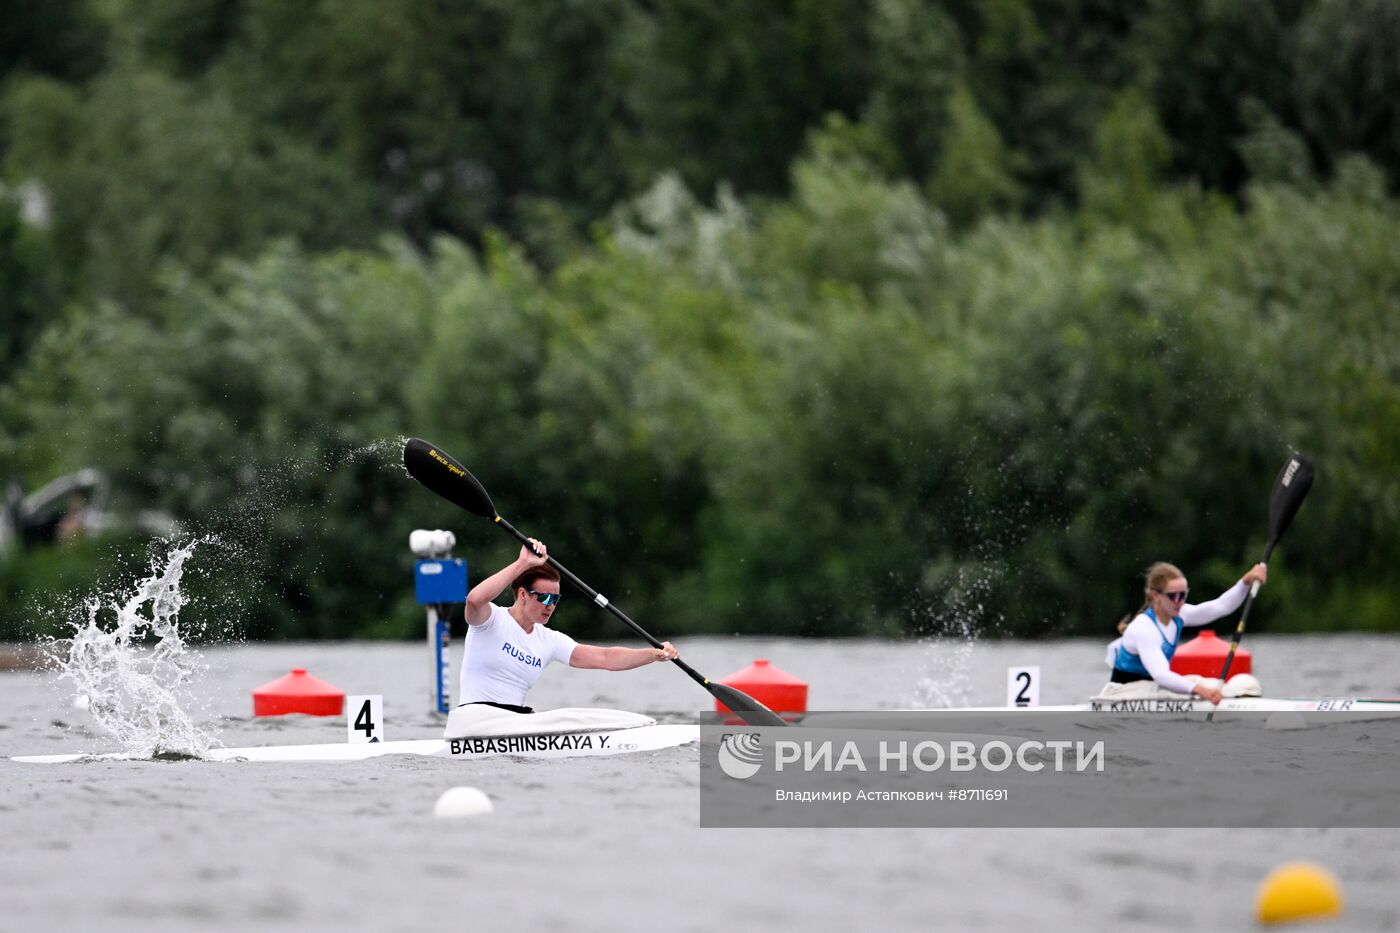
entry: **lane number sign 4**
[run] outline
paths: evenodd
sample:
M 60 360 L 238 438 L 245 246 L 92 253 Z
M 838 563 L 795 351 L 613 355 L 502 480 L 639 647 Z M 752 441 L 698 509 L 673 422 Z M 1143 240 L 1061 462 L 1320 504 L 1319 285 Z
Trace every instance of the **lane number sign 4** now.
M 382 695 L 348 696 L 346 704 L 347 740 L 351 744 L 385 741 L 383 724 Z

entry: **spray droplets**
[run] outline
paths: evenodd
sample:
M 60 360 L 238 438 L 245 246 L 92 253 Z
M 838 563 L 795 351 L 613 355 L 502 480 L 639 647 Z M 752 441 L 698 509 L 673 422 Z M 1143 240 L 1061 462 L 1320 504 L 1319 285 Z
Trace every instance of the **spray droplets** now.
M 971 685 L 970 674 L 972 657 L 985 621 L 986 610 L 984 601 L 993 588 L 997 573 L 986 565 L 977 568 L 958 567 L 954 573 L 942 581 L 943 597 L 936 606 L 926 605 L 915 610 L 917 628 L 925 635 L 918 641 L 929 649 L 920 655 L 921 671 L 915 685 L 914 705 L 920 708 L 953 708 L 967 705 Z
M 179 627 L 179 614 L 187 599 L 180 589 L 186 562 L 200 541 L 174 546 L 163 556 L 152 557 L 149 575 L 128 592 L 89 597 L 84 604 L 85 619 L 73 621 L 73 637 L 54 641 L 49 646 L 61 679 L 71 682 L 78 697 L 86 698 L 88 710 L 96 727 L 119 742 L 126 751 L 140 756 L 201 756 L 216 743 L 213 736 L 197 725 L 189 710 L 203 707 L 189 687 L 208 667 L 200 655 L 186 644 Z
M 269 553 L 265 543 L 287 519 L 286 505 L 306 493 L 302 482 L 309 475 L 330 475 L 354 462 L 386 469 L 400 469 L 404 438 L 390 437 L 356 447 L 342 447 L 310 458 L 288 459 L 260 466 L 249 464 L 232 472 L 233 490 L 227 500 L 184 523 L 195 537 L 181 541 L 154 541 L 148 575 L 128 588 L 113 588 L 85 599 L 70 619 L 71 637 L 51 641 L 47 649 L 61 681 L 69 681 L 75 694 L 75 705 L 88 711 L 95 727 L 133 755 L 155 757 L 201 757 L 217 740 L 198 723 L 216 720 L 210 697 L 200 694 L 198 682 L 209 666 L 190 644 L 191 638 L 228 638 L 243 628 L 242 616 L 250 607 L 248 581 L 267 578 Z M 198 596 L 192 604 L 186 574 L 197 546 L 200 550 Z M 300 555 L 300 573 L 307 574 L 320 558 L 314 550 Z

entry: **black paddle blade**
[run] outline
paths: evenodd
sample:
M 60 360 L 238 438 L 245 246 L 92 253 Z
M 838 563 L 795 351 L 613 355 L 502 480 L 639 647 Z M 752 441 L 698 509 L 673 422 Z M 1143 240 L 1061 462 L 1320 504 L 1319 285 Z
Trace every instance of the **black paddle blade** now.
M 407 440 L 404 451 L 404 464 L 410 475 L 421 484 L 445 499 L 474 514 L 495 520 L 496 513 L 489 495 L 477 479 L 456 460 L 432 444 L 417 438 Z
M 1295 452 L 1280 471 L 1271 494 L 1269 506 L 1269 550 L 1278 541 L 1289 526 L 1311 486 L 1314 478 L 1314 468 L 1308 457 Z
M 730 710 L 751 726 L 788 726 L 787 722 L 753 698 L 736 689 L 720 683 L 706 682 L 705 687 Z

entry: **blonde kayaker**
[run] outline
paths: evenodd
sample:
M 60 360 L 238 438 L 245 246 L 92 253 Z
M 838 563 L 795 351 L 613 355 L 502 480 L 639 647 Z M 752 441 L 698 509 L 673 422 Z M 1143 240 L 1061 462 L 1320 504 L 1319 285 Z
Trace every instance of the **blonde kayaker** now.
M 1220 686 L 1197 683 L 1170 670 L 1171 660 L 1181 641 L 1183 628 L 1201 626 L 1217 620 L 1238 609 L 1244 601 L 1251 584 L 1257 580 L 1261 585 L 1267 580 L 1267 567 L 1262 563 L 1256 564 L 1232 587 L 1216 599 L 1200 604 L 1186 603 L 1190 589 L 1185 575 L 1174 564 L 1159 562 L 1149 567 L 1146 574 L 1145 602 L 1125 628 L 1121 637 L 1110 645 L 1111 682 L 1122 683 L 1150 680 L 1169 692 L 1198 696 L 1217 705 L 1221 699 Z

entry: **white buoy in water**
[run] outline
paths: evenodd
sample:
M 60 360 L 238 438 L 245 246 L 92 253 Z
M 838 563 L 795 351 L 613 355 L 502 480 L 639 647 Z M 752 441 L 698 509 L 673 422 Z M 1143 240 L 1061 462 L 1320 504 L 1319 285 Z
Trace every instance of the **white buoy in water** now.
M 457 786 L 445 791 L 439 798 L 435 806 L 434 815 L 440 818 L 453 818 L 475 816 L 491 813 L 494 808 L 490 798 L 483 792 L 476 788 L 468 786 Z
M 1308 724 L 1305 718 L 1301 713 L 1294 711 L 1279 711 L 1271 714 L 1267 717 L 1265 724 L 1266 729 L 1273 730 L 1298 730 L 1307 728 Z

